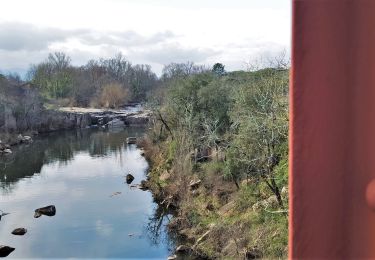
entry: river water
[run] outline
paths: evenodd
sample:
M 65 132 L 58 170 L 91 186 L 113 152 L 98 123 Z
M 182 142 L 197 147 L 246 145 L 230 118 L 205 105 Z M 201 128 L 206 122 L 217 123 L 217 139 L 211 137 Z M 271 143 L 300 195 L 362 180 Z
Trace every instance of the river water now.
M 163 224 L 167 219 L 160 219 L 158 210 L 150 192 L 133 188 L 125 183 L 125 175 L 130 172 L 135 178 L 133 184 L 138 183 L 145 178 L 148 166 L 147 161 L 143 158 L 135 145 L 127 145 L 125 141 L 127 136 L 141 136 L 144 132 L 142 128 L 131 127 L 126 129 L 105 131 L 87 129 L 83 130 L 58 132 L 36 138 L 32 144 L 15 147 L 12 155 L 0 156 L 0 210 L 11 214 L 2 217 L 0 224 L 0 245 L 7 245 L 16 248 L 8 257 L 49 258 L 154 258 L 166 259 L 174 245 L 168 237 Z M 56 215 L 51 217 L 45 216 L 34 218 L 34 210 L 49 205 L 56 205 Z M 23 227 L 29 231 L 23 236 L 11 235 L 12 229 Z

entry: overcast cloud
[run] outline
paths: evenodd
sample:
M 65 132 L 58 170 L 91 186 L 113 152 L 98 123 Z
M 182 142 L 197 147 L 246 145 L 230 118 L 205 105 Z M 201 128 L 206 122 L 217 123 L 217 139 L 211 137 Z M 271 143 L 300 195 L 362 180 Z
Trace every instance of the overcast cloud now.
M 2 14 L 0 18 L 0 71 L 16 71 L 24 73 L 32 63 L 37 63 L 45 59 L 49 52 L 63 51 L 70 55 L 75 65 L 81 65 L 94 58 L 109 57 L 121 51 L 132 63 L 148 63 L 159 75 L 163 66 L 171 62 L 180 62 L 191 61 L 201 64 L 211 65 L 216 62 L 223 62 L 228 70 L 244 69 L 244 64 L 261 56 L 272 56 L 286 49 L 289 54 L 290 42 L 290 0 L 239 0 L 235 1 L 205 0 L 177 1 L 155 0 L 122 1 L 118 0 L 85 0 L 75 1 L 71 0 L 57 1 L 33 0 L 4 0 L 2 4 Z

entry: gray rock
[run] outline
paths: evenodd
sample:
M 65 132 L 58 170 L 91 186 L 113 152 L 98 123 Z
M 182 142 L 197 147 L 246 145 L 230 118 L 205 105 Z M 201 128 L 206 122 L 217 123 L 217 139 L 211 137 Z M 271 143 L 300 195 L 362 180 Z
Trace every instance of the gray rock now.
M 21 136 L 21 140 L 20 138 L 21 143 L 31 143 L 33 141 L 31 137 L 29 136 Z
M 107 123 L 107 126 L 110 127 L 114 128 L 121 127 L 125 127 L 125 123 L 121 120 L 117 118 L 114 118 L 113 120 Z
M 0 246 L 0 257 L 6 257 L 15 250 L 15 248 L 7 246 L 1 245 Z
M 181 245 L 177 247 L 175 251 L 178 253 L 186 253 L 190 251 L 191 249 L 191 248 L 185 245 Z
M 134 176 L 130 174 L 127 174 L 126 177 L 126 182 L 127 184 L 131 184 L 134 179 Z
M 49 205 L 51 206 L 48 206 L 36 209 L 35 211 L 34 218 L 38 218 L 43 215 L 50 216 L 54 216 L 56 213 L 56 209 L 54 205 Z
M 5 149 L 4 148 L 3 153 L 10 154 L 13 152 L 9 149 Z
M 126 140 L 127 144 L 136 144 L 137 140 L 137 138 L 135 137 L 128 137 Z
M 149 185 L 148 181 L 144 180 L 143 179 L 138 187 L 140 189 L 144 191 L 149 190 Z
M 197 181 L 191 180 L 193 181 L 190 181 L 189 185 L 190 189 L 194 190 L 195 189 L 199 187 L 201 183 L 201 180 L 195 180 Z
M 254 248 L 246 250 L 245 255 L 245 259 L 258 259 L 263 257 L 263 254 L 262 253 L 258 248 L 254 247 Z
M 27 229 L 23 228 L 17 228 L 13 230 L 12 233 L 14 235 L 21 235 L 21 236 L 27 233 Z

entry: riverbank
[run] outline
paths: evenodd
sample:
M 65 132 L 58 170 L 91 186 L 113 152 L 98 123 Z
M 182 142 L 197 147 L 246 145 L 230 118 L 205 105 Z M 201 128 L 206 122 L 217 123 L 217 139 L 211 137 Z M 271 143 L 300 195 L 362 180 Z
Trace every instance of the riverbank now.
M 85 128 L 102 128 L 121 127 L 145 125 L 149 122 L 151 112 L 147 110 L 143 110 L 139 104 L 134 104 L 136 105 L 122 109 L 101 109 L 93 108 L 71 107 L 63 107 L 55 109 L 45 109 L 40 112 L 40 116 L 29 122 L 29 126 L 27 130 L 18 127 L 19 123 L 17 118 L 13 113 L 9 112 L 4 118 L 4 126 L 0 134 L 0 153 L 11 153 L 11 147 L 19 144 L 32 142 L 32 137 L 37 135 L 40 133 L 45 133 L 62 130 Z
M 218 259 L 229 258 L 233 259 L 278 258 L 285 258 L 287 254 L 287 212 L 279 207 L 276 197 L 269 192 L 266 187 L 262 187 L 258 190 L 254 188 L 254 182 L 250 179 L 244 181 L 237 187 L 234 183 L 223 178 L 221 174 L 224 166 L 222 161 L 216 159 L 194 164 L 190 158 L 176 160 L 174 143 L 171 139 L 160 142 L 152 142 L 149 138 L 145 138 L 138 144 L 145 150 L 145 156 L 150 163 L 150 168 L 148 176 L 150 189 L 153 191 L 154 197 L 161 206 L 174 211 L 174 216 L 168 224 L 169 232 L 178 234 L 180 243 L 176 248 L 175 253 L 177 258 L 182 254 L 187 254 L 200 259 Z M 282 192 L 284 202 L 288 202 L 288 192 L 285 186 Z M 192 172 L 185 172 L 188 167 Z

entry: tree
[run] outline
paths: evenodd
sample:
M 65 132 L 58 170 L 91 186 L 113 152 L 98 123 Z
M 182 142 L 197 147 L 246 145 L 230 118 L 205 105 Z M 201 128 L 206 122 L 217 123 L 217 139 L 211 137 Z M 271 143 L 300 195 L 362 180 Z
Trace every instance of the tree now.
M 215 63 L 212 68 L 212 72 L 218 76 L 223 76 L 225 73 L 225 66 L 223 64 L 219 63 Z
M 161 79 L 164 81 L 166 81 L 174 79 L 185 78 L 191 75 L 194 75 L 206 72 L 207 71 L 206 67 L 201 65 L 197 65 L 192 62 L 187 61 L 189 62 L 183 63 L 171 63 L 163 67 Z
M 156 84 L 157 78 L 156 74 L 152 72 L 151 67 L 152 66 L 148 65 L 140 64 L 142 65 L 137 65 L 133 66 L 132 71 L 130 82 L 131 91 L 132 97 L 133 100 L 138 101 L 144 100 L 146 97 L 146 93 L 152 89 Z
M 269 69 L 256 72 L 251 84 L 244 85 L 236 91 L 234 99 L 235 104 L 231 112 L 231 118 L 233 122 L 233 139 L 228 153 L 227 168 L 227 173 L 238 182 L 245 174 L 265 183 L 276 196 L 281 207 L 283 205 L 280 187 L 283 183 L 278 178 L 274 169 L 279 165 L 281 158 L 286 158 L 287 150 L 288 126 L 288 100 L 287 96 L 288 80 L 288 76 L 287 72 Z
M 42 93 L 45 97 L 54 98 L 63 98 L 68 96 L 73 87 L 72 68 L 70 64 L 71 60 L 67 55 L 61 52 L 56 52 L 49 55 L 47 59 L 43 62 L 37 65 L 32 65 L 28 73 L 28 76 L 36 86 L 40 89 Z

